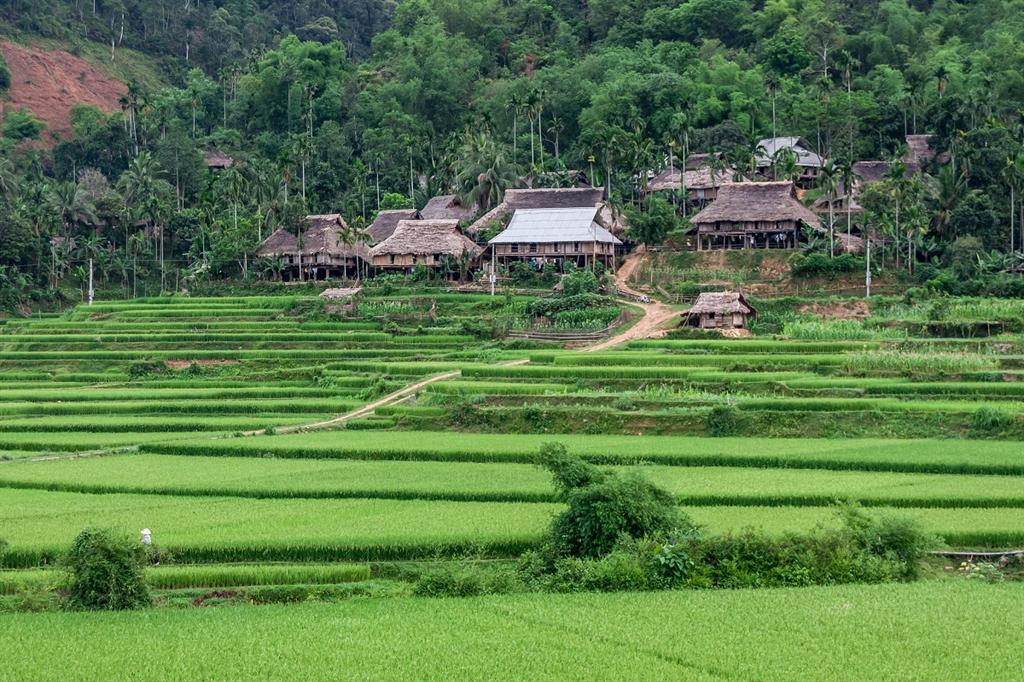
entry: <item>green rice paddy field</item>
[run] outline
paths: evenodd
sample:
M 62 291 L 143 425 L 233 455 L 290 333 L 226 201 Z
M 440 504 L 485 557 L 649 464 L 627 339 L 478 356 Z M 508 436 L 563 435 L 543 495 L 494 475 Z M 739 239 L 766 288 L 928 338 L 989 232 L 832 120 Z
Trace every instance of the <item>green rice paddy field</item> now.
M 951 548 L 998 549 L 1024 545 L 1024 348 L 1020 338 L 838 341 L 777 338 L 637 341 L 600 353 L 510 343 L 465 333 L 478 320 L 506 313 L 506 298 L 424 291 L 385 296 L 368 291 L 356 317 L 331 316 L 295 296 L 144 299 L 76 307 L 61 316 L 0 323 L 0 538 L 9 544 L 0 557 L 0 595 L 60 581 L 54 565 L 83 526 L 98 525 L 133 534 L 148 526 L 163 561 L 147 575 L 154 590 L 215 590 L 247 585 L 372 585 L 369 562 L 505 560 L 539 544 L 553 515 L 561 509 L 549 476 L 533 464 L 541 444 L 555 441 L 604 468 L 640 474 L 675 494 L 684 509 L 712 535 L 754 527 L 776 535 L 836 523 L 834 502 L 857 501 L 873 513 L 913 516 Z M 300 668 L 310 677 L 390 677 L 398 679 L 541 677 L 830 679 L 942 677 L 957 665 L 997 679 L 1020 678 L 1006 666 L 1021 645 L 1019 629 L 987 614 L 1019 612 L 1024 593 L 1015 585 L 996 586 L 949 579 L 912 584 L 730 592 L 510 596 L 442 601 L 389 597 L 297 606 L 199 610 L 162 608 L 130 615 L 44 614 L 0 615 L 5 652 L 0 678 L 107 679 L 277 677 Z M 305 430 L 424 380 L 426 385 L 325 429 Z
M 1024 603 L 1022 586 L 962 582 L 727 591 L 557 595 L 525 595 L 462 599 L 353 600 L 344 603 L 187 610 L 164 609 L 124 614 L 57 613 L 12 615 L 0 619 L 0 634 L 5 646 L 4 676 L 10 679 L 84 680 L 235 679 L 382 679 L 405 680 L 497 679 L 719 680 L 724 679 L 794 680 L 947 679 L 953 671 L 983 671 L 987 680 L 1018 680 L 1020 675 L 1019 653 L 1024 641 L 1022 630 L 996 614 L 1016 613 Z

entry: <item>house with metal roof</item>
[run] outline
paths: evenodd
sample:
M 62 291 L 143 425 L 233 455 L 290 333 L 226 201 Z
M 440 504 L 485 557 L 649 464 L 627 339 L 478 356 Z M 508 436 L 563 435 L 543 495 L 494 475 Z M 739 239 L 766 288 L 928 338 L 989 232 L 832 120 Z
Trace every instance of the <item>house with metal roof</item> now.
M 600 206 L 551 208 L 526 208 L 516 209 L 507 227 L 488 242 L 494 260 L 505 264 L 514 260 L 526 260 L 538 263 L 572 261 L 581 266 L 597 261 L 609 266 L 613 264 L 617 246 L 621 245 L 621 241 L 599 223 Z
M 794 155 L 795 166 L 800 170 L 800 175 L 797 179 L 797 185 L 803 188 L 811 187 L 820 173 L 821 169 L 827 163 L 825 159 L 811 149 L 809 144 L 801 137 L 792 136 L 788 137 L 763 138 L 759 141 L 756 148 L 756 163 L 762 174 L 773 179 L 791 179 L 789 178 L 775 178 L 776 166 L 783 154 L 788 152 Z

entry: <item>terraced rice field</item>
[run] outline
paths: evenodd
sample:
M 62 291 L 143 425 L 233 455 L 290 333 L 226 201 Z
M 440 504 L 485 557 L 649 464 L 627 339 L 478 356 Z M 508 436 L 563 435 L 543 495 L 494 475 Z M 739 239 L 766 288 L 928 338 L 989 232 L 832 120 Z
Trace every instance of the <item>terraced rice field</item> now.
M 538 544 L 559 506 L 549 477 L 533 464 L 540 445 L 554 441 L 601 466 L 638 472 L 677 495 L 681 506 L 711 533 L 729 533 L 749 526 L 780 534 L 836 522 L 832 502 L 854 500 L 876 512 L 912 515 L 954 547 L 990 548 L 1024 543 L 1024 345 L 1020 340 L 901 339 L 892 341 L 708 340 L 647 340 L 595 354 L 473 336 L 470 323 L 501 312 L 504 298 L 438 292 L 383 296 L 370 291 L 349 318 L 326 314 L 299 297 L 159 298 L 79 307 L 58 318 L 8 321 L 0 327 L 0 460 L 0 520 L 0 537 L 11 545 L 0 558 L 0 594 L 60 579 L 51 567 L 82 526 L 104 524 L 133 534 L 148 526 L 165 562 L 148 577 L 157 590 L 304 583 L 335 585 L 368 580 L 370 562 L 474 557 L 484 559 L 510 558 Z M 423 388 L 326 429 L 274 433 L 338 418 L 425 379 Z M 917 604 L 935 589 L 952 603 L 990 593 L 923 587 L 896 593 Z M 709 608 L 726 608 L 736 596 L 666 596 L 664 608 L 685 609 L 707 598 Z M 70 616 L 33 621 L 57 633 L 75 622 Z M 615 610 L 609 596 L 566 608 Z M 366 622 L 391 623 L 385 607 L 367 607 Z M 493 604 L 500 609 L 534 608 L 527 597 Z M 887 593 L 850 590 L 847 599 L 882 600 Z M 762 609 L 776 596 L 748 596 Z M 846 592 L 807 592 L 826 601 Z M 819 616 L 809 609 L 804 627 L 811 628 Z M 921 658 L 922 675 L 938 665 Z M 167 614 L 165 628 L 184 627 Z M 1010 588 L 994 594 L 1020 599 Z M 714 676 L 714 666 L 691 671 Z M 330 617 L 310 608 L 311 618 Z
M 984 670 L 990 680 L 1019 680 L 1019 651 L 1024 642 L 1021 631 L 991 614 L 1018 612 L 1024 598 L 1020 585 L 989 585 L 965 582 L 754 590 L 558 595 L 534 594 L 468 599 L 351 600 L 345 603 L 269 606 L 256 609 L 170 609 L 128 614 L 24 614 L 0 619 L 0 637 L 5 642 L 6 672 L 15 679 L 33 678 L 42 669 L 55 679 L 117 679 L 126 675 L 138 680 L 165 679 L 170 669 L 179 677 L 191 679 L 270 678 L 334 679 L 341 670 L 346 677 L 422 680 L 479 679 L 667 679 L 714 680 L 725 678 L 776 680 L 871 679 L 943 679 L 954 669 Z

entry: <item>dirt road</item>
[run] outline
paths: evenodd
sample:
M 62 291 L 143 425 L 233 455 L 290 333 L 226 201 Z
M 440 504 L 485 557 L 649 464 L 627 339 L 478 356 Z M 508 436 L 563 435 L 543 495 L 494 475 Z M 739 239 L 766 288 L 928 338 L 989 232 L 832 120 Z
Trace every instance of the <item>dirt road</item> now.
M 678 312 L 661 302 L 642 303 L 629 301 L 630 305 L 634 305 L 643 309 L 644 315 L 636 324 L 620 334 L 581 349 L 584 353 L 605 350 L 631 340 L 660 337 L 664 332 L 663 325 L 678 316 Z M 621 290 L 636 295 L 643 295 L 628 285 L 628 280 L 633 272 L 648 256 L 645 247 L 641 246 L 626 258 L 614 276 L 616 286 Z

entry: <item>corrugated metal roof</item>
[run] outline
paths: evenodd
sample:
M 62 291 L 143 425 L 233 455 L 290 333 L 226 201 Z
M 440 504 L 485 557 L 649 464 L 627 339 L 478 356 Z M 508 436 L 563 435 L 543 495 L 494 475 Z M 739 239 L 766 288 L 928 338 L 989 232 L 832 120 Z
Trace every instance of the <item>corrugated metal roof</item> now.
M 603 243 L 621 244 L 619 240 L 595 221 L 598 209 L 595 205 L 591 207 L 568 208 L 517 209 L 507 228 L 491 240 L 490 244 L 521 243 L 587 242 L 597 241 Z
M 825 160 L 819 155 L 809 149 L 807 144 L 801 137 L 778 137 L 774 138 L 764 138 L 759 141 L 757 147 L 763 149 L 765 153 L 757 152 L 757 167 L 766 167 L 771 165 L 777 152 L 784 148 L 792 149 L 796 153 L 798 166 L 821 167 L 825 165 Z

